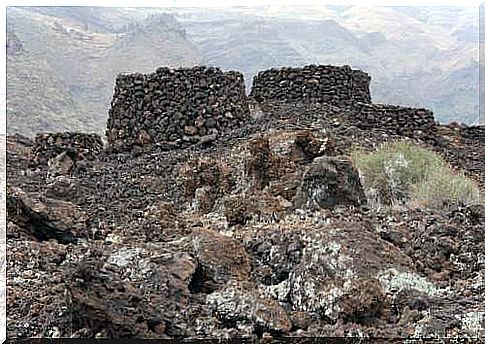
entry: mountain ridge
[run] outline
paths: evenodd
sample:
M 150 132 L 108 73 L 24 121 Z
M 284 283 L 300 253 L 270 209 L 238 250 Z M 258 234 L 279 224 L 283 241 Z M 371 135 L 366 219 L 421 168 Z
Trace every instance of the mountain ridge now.
M 7 60 L 7 107 L 8 131 L 31 136 L 41 131 L 75 130 L 101 132 L 105 124 L 115 76 L 121 72 L 145 72 L 161 66 L 174 67 L 200 65 L 210 65 L 241 71 L 244 75 L 248 93 L 253 77 L 258 71 L 273 67 L 313 64 L 349 65 L 373 75 L 371 86 L 376 102 L 431 108 L 440 122 L 456 121 L 470 124 L 478 122 L 478 50 L 473 42 L 479 37 L 472 34 L 478 23 L 463 21 L 474 16 L 474 11 L 457 8 L 444 11 L 433 8 L 378 8 L 315 6 L 264 6 L 215 9 L 177 8 L 9 7 L 7 12 L 10 42 Z M 12 54 L 12 47 L 23 50 L 21 54 Z M 400 27 L 395 25 L 396 18 L 403 22 Z

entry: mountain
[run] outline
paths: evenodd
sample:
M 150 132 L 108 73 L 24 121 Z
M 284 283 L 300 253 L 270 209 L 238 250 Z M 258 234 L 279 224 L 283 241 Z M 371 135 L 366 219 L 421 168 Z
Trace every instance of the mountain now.
M 254 75 L 259 71 L 273 67 L 318 64 L 350 65 L 368 72 L 372 76 L 371 88 L 374 102 L 431 108 L 440 122 L 456 121 L 470 123 L 478 122 L 478 68 L 478 9 L 461 7 L 366 7 L 344 6 L 280 6 L 210 8 L 114 8 L 92 7 L 8 7 L 7 12 L 7 93 L 8 131 L 29 135 L 42 131 L 74 130 L 104 132 L 115 76 L 120 72 L 150 72 L 161 66 L 187 66 L 202 64 L 238 70 L 244 73 L 248 92 Z
M 468 123 L 476 122 L 478 115 L 478 10 L 471 8 L 420 7 L 268 6 L 223 8 L 209 11 L 200 8 L 168 10 L 187 28 L 188 35 L 197 45 L 202 47 L 201 52 L 210 63 L 240 70 L 245 73 L 248 85 L 256 71 L 267 68 L 268 60 L 277 66 L 293 60 L 293 65 L 320 64 L 350 65 L 364 70 L 372 76 L 372 92 L 374 101 L 378 102 L 431 108 L 440 122 L 456 121 Z M 252 54 L 254 50 L 266 56 L 266 60 L 256 60 Z M 230 51 L 220 51 L 222 45 Z M 234 46 L 238 47 L 238 53 L 234 53 Z M 230 34 L 230 43 L 225 43 Z
M 153 15 L 131 10 L 100 8 L 16 7 L 7 9 L 9 39 L 7 59 L 7 103 L 8 131 L 31 135 L 37 132 L 71 130 L 103 132 L 106 125 L 107 113 L 112 95 L 115 76 L 121 72 L 152 71 L 161 65 L 178 66 L 198 64 L 200 60 L 196 48 L 187 40 L 184 30 L 174 18 L 167 14 Z

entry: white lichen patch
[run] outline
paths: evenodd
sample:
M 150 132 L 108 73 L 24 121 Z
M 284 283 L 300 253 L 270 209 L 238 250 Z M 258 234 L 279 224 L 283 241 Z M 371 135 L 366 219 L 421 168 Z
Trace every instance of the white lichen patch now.
M 485 330 L 485 310 L 483 311 L 475 311 L 469 312 L 465 314 L 461 317 L 462 327 L 463 329 L 467 330 L 476 335 L 483 335 Z
M 291 298 L 293 306 L 299 311 L 303 311 L 313 313 L 317 312 L 325 314 L 329 319 L 336 320 L 341 311 L 341 308 L 338 301 L 345 292 L 345 286 L 339 286 L 334 284 L 330 281 L 320 280 L 308 274 L 297 276 L 291 279 L 292 281 Z
M 127 248 L 123 247 L 118 250 L 109 256 L 107 260 L 106 264 L 112 264 L 124 269 L 124 275 L 131 280 L 135 281 L 137 280 L 141 281 L 151 275 L 152 271 L 152 264 L 147 256 L 147 252 L 141 248 Z
M 219 318 L 223 318 L 227 321 L 243 321 L 249 323 L 253 322 L 255 324 L 279 331 L 288 331 L 291 325 L 286 313 L 280 305 L 265 298 L 264 295 L 259 295 L 258 290 L 250 289 L 246 289 L 242 287 L 235 281 L 230 281 L 223 290 L 209 294 L 206 299 L 206 303 L 209 307 Z
M 448 289 L 441 289 L 437 288 L 434 284 L 430 282 L 425 278 L 411 273 L 398 271 L 392 268 L 378 273 L 378 278 L 384 289 L 386 293 L 396 293 L 402 290 L 409 289 L 413 289 L 425 293 L 429 295 L 440 295 L 446 292 Z
M 140 248 L 127 248 L 123 247 L 112 254 L 108 257 L 107 262 L 110 264 L 116 265 L 122 268 L 126 268 L 128 265 L 132 264 L 135 259 L 139 257 L 143 250 Z
M 485 290 L 485 271 L 480 271 L 473 279 L 471 285 L 470 284 L 470 289 L 474 290 L 479 292 Z
M 328 233 L 313 232 L 302 237 L 305 247 L 303 253 L 301 265 L 304 269 L 300 270 L 292 271 L 289 276 L 289 284 L 280 285 L 271 292 L 275 293 L 281 291 L 283 296 L 288 287 L 294 310 L 323 313 L 330 319 L 336 320 L 341 312 L 340 302 L 341 296 L 345 294 L 351 287 L 351 281 L 355 276 L 353 269 L 353 259 L 343 254 L 342 253 L 342 245 L 334 241 L 328 241 Z
M 290 291 L 290 286 L 289 279 L 283 281 L 276 285 L 261 285 L 259 286 L 259 290 L 263 295 L 267 297 L 272 298 L 280 302 L 284 301 L 287 297 Z
M 433 329 L 433 327 L 429 325 L 432 323 L 432 318 L 431 313 L 428 309 L 428 311 L 424 311 L 422 312 L 423 318 L 419 320 L 417 325 L 415 327 L 414 334 L 410 337 L 413 338 L 433 338 L 442 337 L 444 333 L 437 333 L 440 331 L 437 329 Z
M 354 328 L 356 329 L 352 329 L 345 332 L 345 337 L 347 337 L 355 339 L 362 339 L 362 343 L 366 342 L 368 341 L 363 339 L 369 339 L 369 335 L 364 332 L 360 329 L 358 328 Z
M 337 276 L 345 278 L 352 278 L 355 274 L 352 268 L 353 266 L 353 260 L 352 258 L 341 253 L 342 247 L 340 243 L 333 241 L 329 241 L 325 237 L 329 233 L 322 233 L 312 233 L 302 237 L 305 247 L 303 251 L 303 259 L 308 269 L 316 269 L 319 274 L 326 274 L 329 270 Z
M 327 293 L 325 293 L 319 297 L 319 303 L 325 305 L 324 312 L 325 316 L 334 321 L 338 319 L 339 314 L 342 312 L 342 308 L 340 306 L 339 302 L 338 302 L 342 295 L 347 291 L 344 284 L 343 288 L 333 286 Z
M 219 326 L 220 324 L 218 320 L 214 317 L 202 317 L 196 319 L 194 329 L 197 336 L 207 336 L 212 333 L 214 333 Z
M 106 236 L 105 241 L 107 242 L 115 244 L 120 243 L 122 242 L 122 238 L 118 235 L 111 233 L 110 233 Z
M 481 266 L 485 267 L 485 253 L 478 253 L 477 256 L 477 263 L 480 267 Z

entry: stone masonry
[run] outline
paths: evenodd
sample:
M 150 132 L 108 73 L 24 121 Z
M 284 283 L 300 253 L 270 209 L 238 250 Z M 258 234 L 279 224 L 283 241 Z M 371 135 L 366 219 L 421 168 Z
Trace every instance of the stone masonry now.
M 241 73 L 233 71 L 224 72 L 218 68 L 199 66 L 201 67 L 175 69 L 163 68 L 158 68 L 155 73 L 147 74 L 120 74 L 117 78 L 107 126 L 107 135 L 110 145 L 117 147 L 128 147 L 164 142 L 187 142 L 196 143 L 208 136 L 216 136 L 225 131 L 238 127 L 249 118 L 249 109 L 246 98 L 244 84 L 244 78 Z
M 429 110 L 422 108 L 414 108 L 390 105 L 356 103 L 354 107 L 354 115 L 352 119 L 356 126 L 362 129 L 370 130 L 374 128 L 382 129 L 389 133 L 419 139 L 432 139 L 436 131 L 433 113 Z
M 338 106 L 349 105 L 355 101 L 369 103 L 371 102 L 369 86 L 370 82 L 370 77 L 365 73 L 359 70 L 354 70 L 347 66 L 342 67 L 323 65 L 310 65 L 302 68 L 285 68 L 277 69 L 275 68 L 260 72 L 254 77 L 250 97 L 254 98 L 257 102 L 280 101 L 286 102 L 301 101 L 327 103 Z
M 103 150 L 103 143 L 100 136 L 96 134 L 91 134 L 68 132 L 62 132 L 58 133 L 45 133 L 36 135 L 34 144 L 31 151 L 30 162 L 31 166 L 46 165 L 49 160 L 65 152 L 69 153 L 69 154 L 73 160 L 81 160 L 87 158 L 92 158 Z

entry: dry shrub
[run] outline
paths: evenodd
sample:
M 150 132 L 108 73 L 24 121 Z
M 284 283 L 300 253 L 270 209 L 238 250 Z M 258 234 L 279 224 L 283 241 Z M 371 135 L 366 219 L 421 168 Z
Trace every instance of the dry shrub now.
M 478 186 L 461 172 L 455 173 L 439 155 L 427 149 L 418 146 L 407 141 L 399 141 L 384 144 L 374 152 L 365 152 L 361 150 L 357 150 L 352 153 L 353 162 L 359 171 L 368 197 L 381 204 L 405 203 L 424 206 L 437 207 L 459 202 L 468 204 L 480 202 Z

